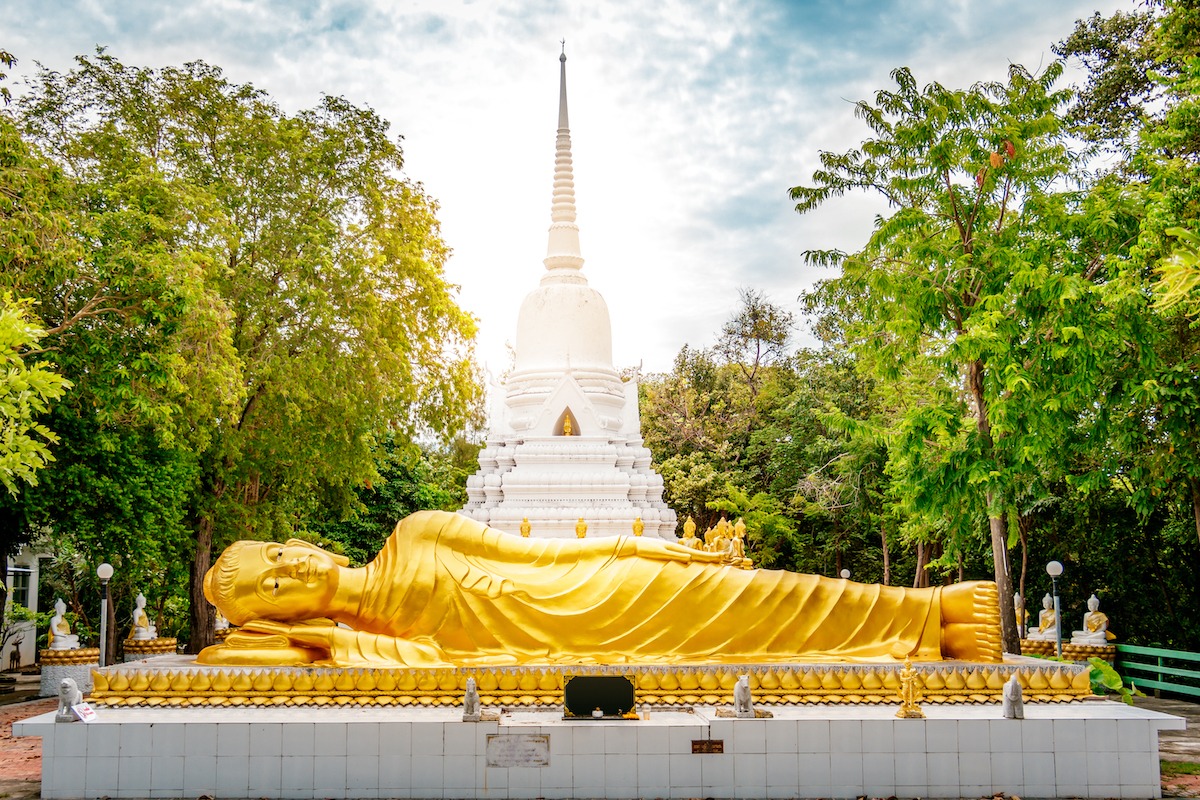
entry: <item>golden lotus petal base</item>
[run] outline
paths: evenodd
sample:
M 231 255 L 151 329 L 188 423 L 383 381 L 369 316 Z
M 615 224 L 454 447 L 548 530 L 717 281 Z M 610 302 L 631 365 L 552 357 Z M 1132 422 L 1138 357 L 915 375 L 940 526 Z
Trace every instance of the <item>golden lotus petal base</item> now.
M 93 703 L 109 706 L 460 706 L 468 678 L 474 678 L 483 705 L 509 706 L 560 706 L 565 676 L 619 674 L 634 677 L 638 702 L 654 705 L 719 705 L 731 703 L 738 674 L 748 674 L 755 704 L 897 704 L 901 664 L 673 665 L 609 665 L 539 666 L 424 669 L 399 667 L 374 669 L 305 667 L 214 667 L 197 665 L 186 656 L 156 658 L 152 664 L 129 663 L 94 671 Z M 1025 702 L 1060 702 L 1078 700 L 1091 695 L 1088 667 L 1020 658 L 999 665 L 950 662 L 912 665 L 921 684 L 922 704 L 999 703 L 1004 684 L 1014 673 L 1023 687 Z
M 126 657 L 138 657 L 159 656 L 177 653 L 177 639 L 166 637 L 144 640 L 126 639 L 123 643 L 123 649 Z
M 1110 663 L 1114 663 L 1116 656 L 1116 647 L 1112 645 L 1080 645 L 1064 642 L 1062 646 L 1063 659 L 1074 662 L 1085 662 L 1092 657 L 1099 657 Z M 1021 639 L 1021 647 L 1023 654 L 1051 657 L 1056 655 L 1056 641 L 1029 640 Z
M 44 666 L 57 666 L 90 664 L 97 665 L 99 661 L 99 648 L 78 648 L 69 650 L 60 650 L 44 649 L 40 650 L 39 662 Z

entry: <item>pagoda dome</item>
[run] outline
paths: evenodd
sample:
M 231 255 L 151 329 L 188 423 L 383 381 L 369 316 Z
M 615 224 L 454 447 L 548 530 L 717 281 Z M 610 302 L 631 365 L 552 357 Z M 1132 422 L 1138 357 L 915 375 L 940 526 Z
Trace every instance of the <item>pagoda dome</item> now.
M 518 318 L 514 373 L 575 368 L 613 370 L 611 325 L 607 304 L 599 292 L 585 284 L 556 282 L 540 286 L 528 295 L 522 304 Z

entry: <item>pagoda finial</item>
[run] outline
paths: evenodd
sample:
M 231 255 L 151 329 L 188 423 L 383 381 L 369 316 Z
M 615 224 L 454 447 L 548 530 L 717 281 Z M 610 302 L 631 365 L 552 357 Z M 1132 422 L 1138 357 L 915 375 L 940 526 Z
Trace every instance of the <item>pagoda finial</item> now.
M 560 131 L 569 129 L 568 119 L 565 64 L 567 59 L 565 55 L 565 39 L 561 40 L 562 48 L 562 52 L 559 59 L 560 63 L 560 90 L 558 127 Z
M 543 280 L 587 283 L 579 271 L 583 264 L 576 219 L 572 156 L 567 105 L 565 39 L 561 41 L 563 50 L 560 56 L 560 85 L 559 108 L 552 206 L 552 217 L 545 266 L 550 273 Z

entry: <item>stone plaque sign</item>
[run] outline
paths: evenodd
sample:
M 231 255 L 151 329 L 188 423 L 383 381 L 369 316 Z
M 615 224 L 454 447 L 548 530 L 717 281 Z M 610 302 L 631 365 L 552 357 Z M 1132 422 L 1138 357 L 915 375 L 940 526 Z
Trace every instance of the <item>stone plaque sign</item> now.
M 724 754 L 723 740 L 718 740 L 706 739 L 704 740 L 692 740 L 692 754 Z
M 549 735 L 529 734 L 488 734 L 487 739 L 486 751 L 487 767 L 545 767 L 550 765 Z

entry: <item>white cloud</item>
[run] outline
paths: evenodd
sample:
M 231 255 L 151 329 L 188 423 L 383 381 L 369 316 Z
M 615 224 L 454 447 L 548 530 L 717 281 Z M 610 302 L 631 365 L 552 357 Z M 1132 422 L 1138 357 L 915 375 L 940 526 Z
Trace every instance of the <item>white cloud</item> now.
M 71 57 L 101 43 L 124 62 L 157 67 L 199 58 L 222 66 L 232 81 L 255 83 L 291 111 L 314 105 L 323 92 L 375 107 L 405 139 L 406 167 L 442 204 L 443 233 L 454 250 L 448 273 L 462 288 L 461 303 L 481 318 L 480 356 L 502 368 L 521 299 L 539 280 L 549 214 L 558 75 L 558 39 L 566 37 L 579 218 L 588 279 L 605 295 L 613 317 L 614 354 L 619 366 L 644 360 L 647 369 L 666 369 L 681 344 L 707 345 L 736 303 L 738 286 L 754 285 L 797 312 L 796 296 L 820 276 L 799 259 L 805 248 L 854 247 L 870 228 L 877 205 L 865 198 L 842 200 L 806 217 L 795 216 L 785 190 L 809 178 L 820 149 L 845 150 L 863 137 L 849 103 L 888 85 L 890 69 L 908 64 L 920 80 L 957 85 L 1003 77 L 1009 60 L 1042 66 L 1052 58 L 1049 47 L 1093 8 L 1083 0 L 825 4 L 740 0 L 643 4 L 522 0 L 483 3 L 200 0 L 178 5 L 164 2 L 65 2 L 49 8 L 36 0 L 8 0 L 6 45 L 29 69 L 35 59 L 55 69 L 69 69 Z M 1101 11 L 1132 5 L 1126 0 L 1103 0 Z

